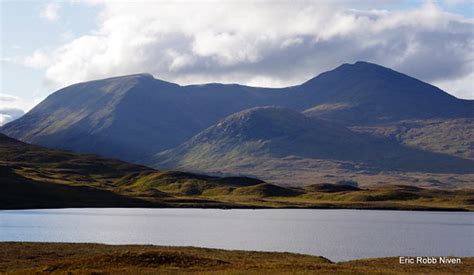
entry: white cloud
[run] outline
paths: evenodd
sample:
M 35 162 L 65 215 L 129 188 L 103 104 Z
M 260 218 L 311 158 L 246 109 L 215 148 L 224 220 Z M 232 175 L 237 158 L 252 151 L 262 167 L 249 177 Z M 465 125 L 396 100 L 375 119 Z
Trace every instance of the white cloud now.
M 52 3 L 49 3 L 44 6 L 43 7 L 40 12 L 40 17 L 49 21 L 56 21 L 60 18 L 59 13 L 59 11 L 60 7 L 58 3 L 50 2 Z
M 443 83 L 443 88 L 456 95 L 466 97 L 465 86 L 474 65 L 473 36 L 474 21 L 445 11 L 430 1 L 415 9 L 403 11 L 367 10 L 367 4 L 363 0 L 357 9 L 349 5 L 350 1 L 257 1 L 253 2 L 235 1 L 206 2 L 160 1 L 120 2 L 103 1 L 97 29 L 86 35 L 78 37 L 43 56 L 47 52 L 35 52 L 30 59 L 30 65 L 45 65 L 47 79 L 62 85 L 104 77 L 141 72 L 148 72 L 159 78 L 180 83 L 225 82 L 271 86 L 283 86 L 301 83 L 321 72 L 335 67 L 342 63 L 364 60 L 391 67 L 429 82 Z M 92 4 L 101 3 L 94 0 Z
M 442 80 L 434 82 L 434 85 L 444 90 L 452 90 L 456 91 L 456 96 L 462 98 L 474 99 L 474 68 L 472 72 L 465 77 L 463 77 L 456 79 Z
M 18 109 L 4 109 L 0 108 L 0 126 L 2 126 L 7 123 L 12 121 L 20 117 L 24 114 L 23 111 L 22 111 Z
M 472 5 L 472 0 L 444 0 L 445 3 L 452 6 L 458 5 L 467 4 L 471 3 Z
M 11 116 L 3 114 L 0 114 L 0 126 L 1 126 L 13 120 L 11 117 Z
M 28 111 L 37 104 L 43 100 L 39 98 L 32 100 L 27 100 L 8 94 L 0 93 L 0 126 L 5 124 L 22 116 L 26 112 Z
M 45 68 L 47 68 L 51 63 L 51 59 L 50 61 L 51 56 L 46 51 L 42 49 L 39 49 L 34 51 L 34 53 L 26 58 L 25 59 L 23 63 L 25 66 L 38 69 Z
M 18 100 L 19 100 L 19 98 L 8 94 L 4 94 L 0 93 L 0 104 L 6 103 L 9 102 L 14 102 Z
M 0 126 L 22 116 L 25 112 L 23 110 L 15 106 L 19 100 L 17 97 L 5 94 L 0 94 Z
M 1 57 L 0 60 L 1 63 L 10 63 L 14 60 L 10 57 Z

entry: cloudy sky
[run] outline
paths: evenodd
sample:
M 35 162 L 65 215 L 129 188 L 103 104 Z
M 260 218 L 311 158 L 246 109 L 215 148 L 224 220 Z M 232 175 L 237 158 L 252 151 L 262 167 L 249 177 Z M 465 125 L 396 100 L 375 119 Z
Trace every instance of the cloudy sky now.
M 338 65 L 362 60 L 381 64 L 431 83 L 460 98 L 474 99 L 474 0 L 405 1 L 401 0 L 264 1 L 225 0 L 221 1 L 114 1 L 91 0 L 37 1 L 0 0 L 1 22 L 0 125 L 21 115 L 57 89 L 73 83 L 112 76 L 144 72 L 151 73 L 157 78 L 183 84 L 213 82 L 238 83 L 259 86 L 277 87 L 298 84 Z

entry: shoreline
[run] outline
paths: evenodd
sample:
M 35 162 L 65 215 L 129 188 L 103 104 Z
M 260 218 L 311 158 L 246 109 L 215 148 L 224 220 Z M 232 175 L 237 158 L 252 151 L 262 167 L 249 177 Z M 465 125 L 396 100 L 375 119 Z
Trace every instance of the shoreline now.
M 267 272 L 281 273 L 296 272 L 315 272 L 332 273 L 336 272 L 367 273 L 454 273 L 458 274 L 463 273 L 469 274 L 474 268 L 474 257 L 446 257 L 454 261 L 450 264 L 433 264 L 425 263 L 401 264 L 399 257 L 361 259 L 339 262 L 334 262 L 322 256 L 315 256 L 284 252 L 269 252 L 234 250 L 228 250 L 209 248 L 144 245 L 112 245 L 93 243 L 8 242 L 0 242 L 0 273 L 35 273 L 39 272 L 78 273 L 91 273 L 95 272 L 120 273 L 184 272 L 219 273 L 248 272 L 252 273 Z M 431 258 L 439 258 L 438 255 Z
M 356 210 L 379 211 L 408 211 L 431 212 L 474 212 L 474 210 L 462 208 L 424 207 L 419 207 L 415 206 L 411 207 L 366 207 L 368 208 L 360 207 L 340 207 L 336 205 L 318 206 L 293 206 L 281 207 L 259 206 L 249 206 L 245 205 L 237 206 L 194 206 L 190 205 L 178 206 L 159 206 L 147 205 L 129 206 L 125 205 L 123 206 L 73 206 L 43 207 L 27 208 L 29 207 L 7 208 L 0 208 L 0 211 L 27 210 L 36 210 L 59 209 L 86 209 L 84 208 L 99 209 L 105 208 L 114 209 L 134 209 L 138 208 L 145 209 L 207 209 L 236 210 L 275 210 L 280 209 L 311 210 Z

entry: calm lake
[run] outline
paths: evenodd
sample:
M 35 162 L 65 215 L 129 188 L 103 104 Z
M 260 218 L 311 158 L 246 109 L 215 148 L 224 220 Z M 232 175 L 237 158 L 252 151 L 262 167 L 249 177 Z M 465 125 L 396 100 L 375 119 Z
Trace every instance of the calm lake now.
M 0 241 L 84 242 L 92 242 L 112 244 L 149 244 L 179 246 L 190 246 L 246 250 L 295 252 L 323 256 L 335 261 L 341 261 L 362 258 L 397 256 L 474 256 L 474 213 L 460 212 L 373 211 L 355 210 L 301 210 L 297 209 L 247 210 L 189 209 L 107 209 L 68 209 L 0 211 Z

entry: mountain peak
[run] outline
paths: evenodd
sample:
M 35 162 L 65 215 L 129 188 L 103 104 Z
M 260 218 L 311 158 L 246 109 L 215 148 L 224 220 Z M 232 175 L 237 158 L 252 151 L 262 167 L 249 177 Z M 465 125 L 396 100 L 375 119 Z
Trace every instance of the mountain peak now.
M 244 110 L 228 116 L 212 126 L 193 137 L 194 141 L 199 140 L 217 140 L 221 139 L 226 140 L 232 139 L 239 140 L 269 140 L 281 137 L 287 137 L 298 138 L 300 134 L 310 129 L 315 132 L 322 133 L 332 132 L 333 133 L 341 133 L 346 132 L 345 128 L 339 128 L 329 124 L 324 121 L 309 118 L 299 112 L 286 108 L 274 106 L 263 106 Z
M 137 74 L 136 75 L 136 76 L 141 77 L 150 78 L 154 78 L 154 76 L 152 74 L 148 73 L 139 73 Z
M 149 73 L 139 73 L 135 74 L 124 75 L 112 77 L 102 79 L 94 80 L 93 81 L 111 80 L 120 79 L 134 78 L 143 79 L 154 79 L 153 75 Z
M 257 107 L 244 110 L 231 115 L 225 118 L 218 123 L 215 128 L 210 128 L 218 132 L 222 131 L 228 134 L 231 132 L 242 134 L 250 134 L 252 135 L 260 133 L 266 135 L 270 133 L 275 134 L 279 133 L 282 131 L 290 131 L 298 128 L 307 123 L 309 119 L 300 113 L 290 109 L 276 106 L 265 106 L 261 107 Z
M 360 76 L 363 74 L 378 74 L 383 73 L 397 75 L 403 75 L 403 74 L 378 64 L 372 63 L 365 61 L 358 61 L 354 63 L 345 63 L 328 72 L 325 72 L 306 82 L 311 82 L 321 76 L 328 75 L 328 74 L 332 75 L 337 74 L 350 74 Z
M 369 67 L 371 66 L 376 67 L 380 67 L 385 68 L 385 67 L 378 64 L 360 60 L 353 63 L 344 63 L 339 66 L 340 67 L 346 66 L 353 67 L 360 67 L 364 66 Z
M 308 116 L 335 121 L 348 126 L 359 126 L 413 119 L 473 117 L 472 101 L 459 100 L 446 94 L 436 87 L 381 66 L 366 62 L 343 65 L 330 72 L 324 73 L 303 85 L 275 89 L 233 85 L 210 84 L 182 86 L 153 78 L 150 74 L 137 74 L 76 84 L 57 91 L 19 119 L 2 126 L 1 131 L 12 137 L 28 142 L 63 149 L 98 154 L 130 161 L 146 162 L 148 156 L 176 146 L 220 121 L 234 124 L 237 133 L 244 133 L 256 137 L 259 132 L 268 131 L 270 137 L 287 132 L 294 133 L 306 127 Z M 316 132 L 324 125 L 320 122 L 310 127 Z M 256 106 L 266 106 L 242 111 Z M 268 106 L 281 106 L 289 109 Z M 299 113 L 307 110 L 304 116 Z M 251 123 L 244 123 L 248 119 Z
M 365 61 L 358 61 L 352 64 L 347 64 L 350 69 L 357 70 L 367 71 L 380 72 L 388 72 L 396 74 L 401 74 L 387 67 L 378 64 Z
M 357 66 L 369 66 L 383 68 L 387 68 L 378 64 L 365 61 L 357 61 L 354 63 L 350 65 Z

